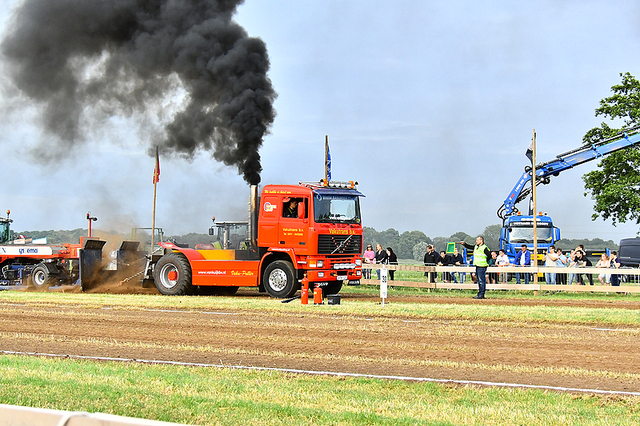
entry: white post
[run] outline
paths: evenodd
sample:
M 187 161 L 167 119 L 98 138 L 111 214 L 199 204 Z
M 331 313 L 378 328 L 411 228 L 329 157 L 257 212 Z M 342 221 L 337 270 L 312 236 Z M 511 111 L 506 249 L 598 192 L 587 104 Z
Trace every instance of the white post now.
M 380 277 L 380 296 L 382 300 L 382 306 L 386 305 L 385 304 L 385 300 L 387 297 L 387 283 L 388 273 L 387 269 L 383 266 L 381 270 Z

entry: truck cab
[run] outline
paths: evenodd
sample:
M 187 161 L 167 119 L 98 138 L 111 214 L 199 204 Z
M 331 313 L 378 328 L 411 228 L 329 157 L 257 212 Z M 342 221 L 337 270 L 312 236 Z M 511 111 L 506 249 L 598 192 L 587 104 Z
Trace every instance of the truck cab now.
M 513 264 L 517 253 L 523 244 L 526 244 L 529 250 L 533 250 L 534 244 L 534 235 L 533 230 L 534 216 L 530 215 L 515 215 L 506 217 L 501 228 L 500 243 L 500 249 L 504 250 Z M 537 229 L 537 245 L 539 252 L 544 252 L 548 247 L 557 243 L 560 239 L 560 230 L 553 226 L 552 220 L 549 216 L 541 214 L 535 217 Z
M 268 185 L 263 189 L 259 210 L 257 244 L 260 249 L 273 253 L 283 253 L 294 262 L 296 279 L 302 279 L 305 273 L 311 284 L 317 284 L 325 288 L 327 293 L 335 293 L 339 291 L 343 282 L 358 283 L 361 278 L 362 227 L 359 198 L 364 195 L 355 190 L 353 183 L 333 185 L 304 184 L 287 186 L 277 185 Z

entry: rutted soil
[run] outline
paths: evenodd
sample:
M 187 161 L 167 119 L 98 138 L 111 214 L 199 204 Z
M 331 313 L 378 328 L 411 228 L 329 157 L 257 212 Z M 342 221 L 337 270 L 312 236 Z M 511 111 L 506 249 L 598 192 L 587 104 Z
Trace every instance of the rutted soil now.
M 212 364 L 256 366 L 397 376 L 424 377 L 451 380 L 466 380 L 640 392 L 640 326 L 613 327 L 590 324 L 535 323 L 374 317 L 338 313 L 329 306 L 309 306 L 301 313 L 221 310 L 131 310 L 114 306 L 108 309 L 65 306 L 40 306 L 36 304 L 13 304 L 0 302 L 0 351 L 12 351 L 176 361 Z M 640 309 L 640 303 L 594 301 L 510 300 L 492 300 L 476 301 L 469 298 L 393 297 L 388 302 L 437 303 L 473 303 L 605 307 Z M 375 298 L 343 294 L 342 305 L 357 299 Z M 266 297 L 249 290 L 239 292 L 238 297 Z

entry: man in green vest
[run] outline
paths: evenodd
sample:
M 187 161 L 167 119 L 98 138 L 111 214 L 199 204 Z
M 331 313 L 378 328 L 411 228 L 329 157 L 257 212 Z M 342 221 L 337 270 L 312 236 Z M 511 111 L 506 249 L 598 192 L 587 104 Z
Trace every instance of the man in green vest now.
M 484 239 L 482 236 L 478 236 L 476 240 L 476 245 L 474 246 L 463 241 L 458 243 L 469 249 L 473 249 L 473 264 L 476 268 L 476 276 L 479 288 L 478 294 L 473 299 L 485 299 L 486 283 L 486 272 L 488 264 L 488 260 L 491 256 L 491 253 L 489 249 L 484 243 Z

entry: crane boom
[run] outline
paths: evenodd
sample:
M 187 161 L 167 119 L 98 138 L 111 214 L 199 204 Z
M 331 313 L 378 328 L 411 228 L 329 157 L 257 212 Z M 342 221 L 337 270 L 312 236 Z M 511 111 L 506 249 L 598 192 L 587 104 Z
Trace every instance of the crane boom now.
M 585 145 L 573 150 L 560 154 L 554 160 L 538 164 L 536 168 L 536 185 L 549 183 L 552 176 L 557 176 L 562 172 L 595 159 L 601 158 L 614 152 L 640 144 L 640 125 L 612 137 L 590 145 Z M 507 217 L 519 213 L 516 205 L 530 194 L 532 186 L 527 184 L 532 180 L 532 168 L 528 165 L 519 179 L 497 212 L 498 216 L 503 220 Z

